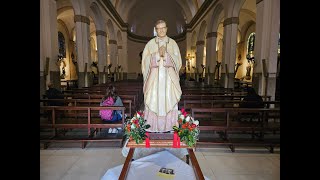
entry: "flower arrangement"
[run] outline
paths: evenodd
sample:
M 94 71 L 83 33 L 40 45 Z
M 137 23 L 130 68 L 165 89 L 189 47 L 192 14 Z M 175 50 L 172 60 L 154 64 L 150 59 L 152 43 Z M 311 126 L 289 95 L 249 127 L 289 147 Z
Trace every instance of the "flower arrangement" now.
M 199 133 L 200 133 L 199 126 L 199 121 L 195 120 L 186 112 L 184 108 L 182 108 L 182 109 L 178 111 L 178 126 L 173 126 L 173 130 L 177 133 L 180 138 L 181 143 L 183 140 L 187 146 L 188 145 L 189 147 L 193 147 L 198 139 Z M 138 144 L 142 143 L 147 137 L 146 135 L 146 131 L 150 126 L 151 125 L 147 124 L 142 111 L 137 111 L 132 118 L 125 123 L 125 136 L 127 136 L 131 142 L 131 140 L 134 140 Z
M 144 120 L 144 115 L 142 111 L 137 111 L 132 118 L 125 123 L 125 135 L 131 140 L 136 140 L 134 141 L 138 144 L 142 143 L 147 137 L 146 134 L 146 128 L 147 130 L 150 126 L 151 125 L 147 124 L 145 118 Z
M 181 142 L 184 141 L 187 146 L 191 147 L 195 145 L 198 138 L 200 132 L 199 127 L 199 122 L 198 120 L 194 120 L 194 118 L 190 116 L 191 115 L 187 113 L 183 107 L 180 112 L 180 109 L 178 112 L 178 126 L 173 126 L 173 130 L 176 132 L 177 132 Z

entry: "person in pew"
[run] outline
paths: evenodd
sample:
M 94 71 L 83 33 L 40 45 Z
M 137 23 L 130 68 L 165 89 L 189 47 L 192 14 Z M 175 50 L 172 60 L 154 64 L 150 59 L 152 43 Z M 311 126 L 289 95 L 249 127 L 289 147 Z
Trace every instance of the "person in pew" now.
M 51 82 L 49 82 L 48 85 L 48 89 L 47 89 L 45 94 L 48 99 L 64 99 L 63 93 L 59 90 L 55 88 L 54 87 L 53 83 Z M 48 102 L 48 105 L 51 106 L 62 106 L 65 104 L 62 102 Z
M 106 91 L 106 94 L 102 99 L 100 103 L 100 106 L 123 106 L 123 103 L 121 99 L 117 94 L 114 86 L 113 85 L 109 85 Z M 114 122 L 121 121 L 122 119 L 122 114 L 121 110 L 101 110 L 100 109 L 99 114 L 101 118 L 104 122 Z M 111 133 L 116 133 L 121 129 L 114 128 L 110 128 L 108 132 Z
M 248 87 L 247 90 L 247 95 L 243 98 L 241 104 L 240 102 L 239 107 L 244 108 L 264 108 L 264 105 L 262 97 L 256 93 L 255 89 L 251 87 Z
M 240 108 L 264 108 L 264 105 L 262 97 L 256 93 L 256 91 L 251 87 L 247 87 L 247 95 L 244 97 L 239 105 Z M 241 121 L 245 119 L 245 118 L 249 118 L 250 123 L 254 119 L 259 119 L 259 113 L 241 113 L 238 117 L 238 121 Z

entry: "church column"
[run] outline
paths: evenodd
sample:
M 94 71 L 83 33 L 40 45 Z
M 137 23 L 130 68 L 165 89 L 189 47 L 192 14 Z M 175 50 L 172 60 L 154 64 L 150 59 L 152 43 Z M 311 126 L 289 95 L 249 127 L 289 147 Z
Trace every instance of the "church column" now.
M 78 86 L 79 88 L 84 87 L 88 87 L 93 82 L 89 82 L 93 80 L 89 77 L 90 71 L 90 66 L 91 62 L 89 62 L 90 56 L 90 45 L 89 41 L 90 37 L 90 31 L 89 29 L 90 21 L 88 17 L 81 15 L 76 15 L 75 14 L 74 19 L 76 30 L 76 40 L 78 63 L 77 61 L 78 69 Z M 85 63 L 87 63 L 87 69 L 85 69 Z
M 98 55 L 98 84 L 105 83 L 104 77 L 103 74 L 104 65 L 105 67 L 107 63 L 106 56 L 107 58 L 106 47 L 106 37 L 107 35 L 105 31 L 101 30 L 96 30 L 97 43 Z
M 126 48 L 127 50 L 127 35 L 126 35 L 124 36 L 123 37 L 121 47 L 121 58 L 123 59 L 119 59 L 122 61 L 120 61 L 122 66 L 123 71 L 122 69 L 123 74 L 121 75 L 123 75 L 123 79 L 126 79 L 128 70 L 128 56 Z
M 40 92 L 40 96 L 42 96 L 47 88 L 47 84 L 50 80 L 54 85 L 54 87 L 60 89 L 60 70 L 56 63 L 58 59 L 58 55 L 59 51 L 58 42 L 57 19 L 56 20 L 57 14 L 57 8 L 55 0 L 44 0 L 40 2 L 40 45 L 41 43 L 40 52 Z M 46 64 L 46 59 L 49 59 L 48 64 Z
M 195 60 L 196 62 L 196 53 L 197 55 L 196 50 L 197 46 L 191 46 L 191 53 L 192 51 L 191 56 L 193 56 L 193 58 L 191 58 L 191 66 L 190 71 L 191 69 L 190 73 L 191 71 L 190 76 L 191 78 L 196 79 L 195 74 L 196 70 L 193 68 L 192 68 L 193 66 L 196 67 Z
M 256 64 L 254 70 L 254 83 L 259 85 L 259 89 L 258 93 L 261 95 L 271 95 L 271 101 L 275 99 L 276 82 L 277 64 L 277 56 L 278 44 L 280 25 L 280 2 L 277 0 L 264 1 L 262 0 L 257 0 L 256 31 L 255 43 L 255 47 L 254 51 Z M 264 73 L 263 69 L 262 60 L 265 58 L 266 72 Z M 267 76 L 262 75 L 265 74 Z
M 117 78 L 120 80 L 124 79 L 123 78 L 122 73 L 124 71 L 120 70 L 123 69 L 124 65 L 123 51 L 122 46 L 117 46 L 118 50 L 118 65 L 121 65 L 121 69 L 118 69 L 118 72 L 120 73 L 118 73 L 120 77 Z
M 210 73 L 207 78 L 208 81 L 206 82 L 209 84 L 213 84 L 214 80 L 214 74 L 213 74 L 215 67 L 217 59 L 216 50 L 216 44 L 217 32 L 209 32 L 211 33 L 207 33 L 207 37 L 206 60 L 206 67 L 210 69 Z M 209 70 L 208 72 L 206 73 L 209 73 Z
M 222 75 L 220 76 L 225 78 L 223 82 L 224 82 L 224 87 L 227 88 L 234 88 L 234 68 L 236 56 L 237 38 L 237 29 L 239 22 L 239 18 L 237 17 L 230 17 L 225 19 L 223 23 L 224 29 L 224 35 L 223 40 L 224 38 L 223 49 L 223 53 L 222 66 L 222 71 L 224 75 L 225 76 Z M 228 69 L 225 68 L 225 64 L 227 64 L 228 68 Z
M 110 58 L 110 62 L 112 65 L 111 69 L 110 70 L 111 72 L 110 73 L 114 75 L 112 76 L 115 76 L 115 74 L 113 74 L 117 65 L 117 52 L 118 48 L 117 45 L 117 41 L 115 40 L 111 40 L 110 38 L 109 43 L 109 47 L 110 53 L 109 51 Z
M 194 73 L 198 73 L 196 75 L 196 80 L 198 83 L 202 70 L 203 70 L 201 66 L 201 64 L 203 64 L 204 47 L 204 42 L 202 39 L 201 41 L 197 41 L 196 44 L 197 51 L 196 52 L 196 72 Z

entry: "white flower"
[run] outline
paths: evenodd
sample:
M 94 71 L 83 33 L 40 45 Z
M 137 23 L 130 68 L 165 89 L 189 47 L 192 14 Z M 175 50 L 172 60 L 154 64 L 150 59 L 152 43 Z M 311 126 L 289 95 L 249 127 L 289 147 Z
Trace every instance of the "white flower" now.
M 199 125 L 199 121 L 197 120 L 195 120 L 194 123 L 195 124 L 198 126 Z
M 187 121 L 185 122 L 189 122 L 190 118 L 190 116 L 187 116 L 185 120 Z
M 133 117 L 131 120 L 132 123 L 135 119 L 136 121 L 136 117 Z
M 140 116 L 137 112 L 137 118 L 140 118 Z
M 180 115 L 180 118 L 183 119 L 185 118 L 184 115 Z
M 182 114 L 181 113 L 180 109 L 179 111 L 178 109 L 178 115 Z
M 131 129 L 135 129 L 135 125 L 133 123 L 131 126 Z

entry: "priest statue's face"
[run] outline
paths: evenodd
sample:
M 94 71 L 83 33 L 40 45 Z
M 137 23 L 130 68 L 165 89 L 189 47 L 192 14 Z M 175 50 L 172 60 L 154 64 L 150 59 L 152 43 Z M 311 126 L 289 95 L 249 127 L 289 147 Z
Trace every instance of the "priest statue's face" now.
M 166 36 L 167 30 L 166 23 L 160 23 L 156 25 L 156 29 L 157 35 L 158 37 L 162 38 Z

